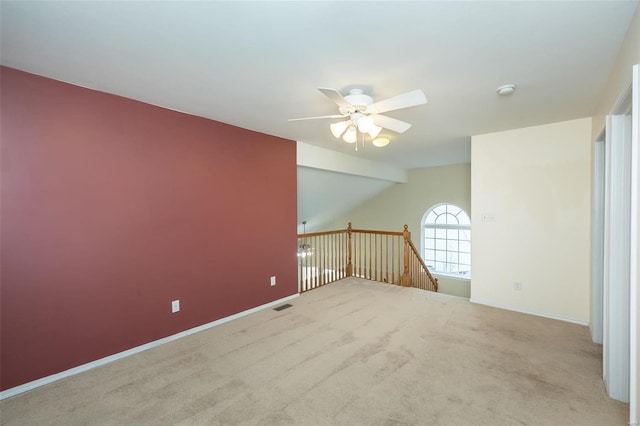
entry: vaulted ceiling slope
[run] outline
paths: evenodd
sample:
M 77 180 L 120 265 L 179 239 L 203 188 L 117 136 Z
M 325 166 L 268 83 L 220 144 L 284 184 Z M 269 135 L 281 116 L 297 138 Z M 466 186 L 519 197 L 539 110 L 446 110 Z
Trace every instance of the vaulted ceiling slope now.
M 408 168 L 468 161 L 470 135 L 591 116 L 637 5 L 636 1 L 438 2 L 64 2 L 1 1 L 1 64 L 11 67 L 262 132 Z M 358 86 L 378 100 L 419 88 L 426 93 L 429 104 L 387 114 L 414 124 L 405 134 L 386 133 L 393 142 L 381 150 L 368 145 L 354 154 L 352 146 L 334 139 L 325 120 L 287 122 L 288 118 L 335 114 L 337 107 L 315 88 L 328 86 L 343 92 Z M 505 98 L 496 97 L 496 87 L 508 83 L 517 84 L 516 94 Z

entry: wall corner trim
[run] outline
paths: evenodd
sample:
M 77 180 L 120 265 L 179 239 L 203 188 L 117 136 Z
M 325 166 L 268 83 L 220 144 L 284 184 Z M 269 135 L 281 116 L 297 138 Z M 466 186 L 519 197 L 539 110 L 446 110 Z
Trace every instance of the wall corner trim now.
M 235 314 L 180 332 L 109 356 L 108 356 L 64 371 L 4 390 L 0 392 L 0 400 L 5 399 L 54 382 L 92 369 L 144 351 L 199 332 L 231 321 L 251 314 L 283 303 L 298 297 L 299 293 L 291 295 Z
M 572 318 L 565 317 L 549 314 L 525 310 L 505 305 L 497 304 L 476 298 L 473 297 L 468 300 L 472 303 L 511 311 L 519 313 L 541 317 L 556 320 L 572 323 L 587 327 L 589 326 L 589 322 Z

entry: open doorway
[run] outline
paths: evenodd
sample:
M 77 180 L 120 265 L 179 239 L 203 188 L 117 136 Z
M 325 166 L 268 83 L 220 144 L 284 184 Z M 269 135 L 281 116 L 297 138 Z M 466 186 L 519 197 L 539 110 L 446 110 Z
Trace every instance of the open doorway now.
M 593 192 L 592 259 L 592 313 L 591 330 L 593 341 L 603 344 L 603 378 L 608 395 L 613 398 L 630 403 L 630 424 L 638 424 L 638 285 L 638 266 L 640 262 L 638 247 L 640 239 L 639 225 L 640 155 L 638 128 L 640 103 L 638 86 L 640 82 L 639 69 L 637 64 L 633 69 L 633 84 L 620 97 L 607 119 L 605 132 L 594 145 Z

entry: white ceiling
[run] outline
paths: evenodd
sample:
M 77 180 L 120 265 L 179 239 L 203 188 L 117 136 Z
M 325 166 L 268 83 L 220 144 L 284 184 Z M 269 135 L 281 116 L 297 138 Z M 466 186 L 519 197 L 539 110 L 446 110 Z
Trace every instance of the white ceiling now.
M 421 167 L 470 161 L 470 135 L 592 116 L 638 1 L 525 1 L 309 2 L 216 2 L 144 1 L 140 2 L 50 1 L 0 1 L 0 62 L 7 66 L 258 131 L 404 168 Z M 405 134 L 385 133 L 393 142 L 383 150 L 368 144 L 355 153 L 352 146 L 333 138 L 328 127 L 331 120 L 288 122 L 288 118 L 336 114 L 338 108 L 315 88 L 332 87 L 346 94 L 349 88 L 362 88 L 377 101 L 418 88 L 425 91 L 429 104 L 385 114 L 414 124 Z M 349 205 L 354 205 L 392 184 L 374 179 L 300 167 L 298 171 L 299 221 L 308 220 L 315 228 Z M 496 87 L 509 83 L 518 85 L 515 94 L 504 99 L 496 96 Z
M 187 2 L 1 1 L 1 63 L 8 66 L 262 132 L 408 168 L 469 161 L 470 135 L 591 116 L 638 2 L 629 1 L 450 2 Z M 327 120 L 288 122 L 288 118 L 333 114 L 337 112 L 335 105 L 315 89 L 320 86 L 335 88 L 343 92 L 357 86 L 379 100 L 415 89 L 422 89 L 430 102 L 426 105 L 387 114 L 414 124 L 403 135 L 389 133 L 393 143 L 382 150 L 369 145 L 355 153 L 352 146 L 332 138 Z M 513 97 L 498 98 L 494 89 L 508 82 L 519 86 Z

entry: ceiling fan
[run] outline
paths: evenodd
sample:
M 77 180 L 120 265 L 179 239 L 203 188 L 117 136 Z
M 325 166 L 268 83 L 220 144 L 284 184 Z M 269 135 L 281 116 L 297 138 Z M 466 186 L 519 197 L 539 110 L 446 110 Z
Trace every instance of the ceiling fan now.
M 422 90 L 415 90 L 380 101 L 374 102 L 373 98 L 360 89 L 351 89 L 348 95 L 343 97 L 337 90 L 329 88 L 318 88 L 318 90 L 338 105 L 339 114 L 323 116 L 288 119 L 294 121 L 314 119 L 325 119 L 348 118 L 346 120 L 330 124 L 331 133 L 337 138 L 343 137 L 346 143 L 355 143 L 357 139 L 357 131 L 369 134 L 375 146 L 385 146 L 390 142 L 387 138 L 375 139 L 383 128 L 399 133 L 403 133 L 410 128 L 412 124 L 380 114 L 386 112 L 426 104 L 427 100 Z

